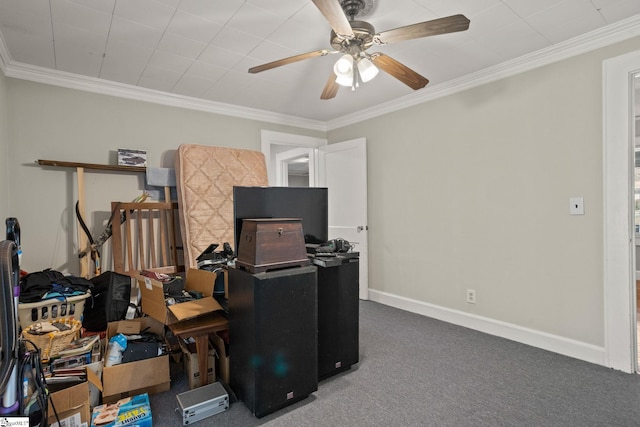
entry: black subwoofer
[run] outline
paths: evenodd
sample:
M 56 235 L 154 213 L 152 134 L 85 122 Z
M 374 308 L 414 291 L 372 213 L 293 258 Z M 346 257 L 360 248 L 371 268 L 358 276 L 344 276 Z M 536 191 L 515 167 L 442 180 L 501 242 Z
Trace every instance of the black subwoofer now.
M 342 264 L 324 267 L 318 266 L 318 378 L 322 379 L 348 369 L 359 360 L 359 258 L 344 259 Z
M 239 398 L 258 418 L 303 399 L 318 388 L 317 281 L 317 270 L 315 266 L 305 266 L 276 271 L 253 274 L 236 268 L 229 268 L 229 305 L 230 339 L 229 355 L 230 367 L 230 386 Z

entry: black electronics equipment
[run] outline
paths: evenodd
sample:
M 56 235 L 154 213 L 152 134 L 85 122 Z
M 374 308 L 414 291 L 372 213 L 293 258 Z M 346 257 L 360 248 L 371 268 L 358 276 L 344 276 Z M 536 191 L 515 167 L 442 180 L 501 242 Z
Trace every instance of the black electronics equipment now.
M 348 369 L 359 361 L 359 258 L 344 258 L 339 254 L 334 254 L 337 256 L 326 266 L 318 265 L 318 379 L 323 379 Z
M 236 268 L 229 268 L 229 334 L 234 338 L 229 342 L 231 388 L 256 417 L 261 417 L 307 397 L 318 389 L 318 343 L 317 268 L 313 265 L 253 274 Z
M 328 189 L 319 187 L 241 187 L 235 186 L 233 200 L 234 208 L 234 220 L 235 250 L 237 251 L 243 219 L 274 218 L 301 218 L 305 243 L 310 244 L 325 243 L 328 239 Z
M 122 354 L 122 363 L 125 363 L 142 360 L 159 356 L 163 354 L 163 345 L 160 341 L 128 341 L 127 347 Z
M 336 238 L 338 239 L 333 239 L 326 243 L 322 245 L 315 248 L 315 253 L 318 254 L 322 253 L 326 254 L 331 253 L 343 253 L 348 252 L 354 247 L 347 240 L 340 238 Z
M 212 264 L 216 264 L 228 261 L 233 255 L 233 250 L 228 242 L 224 242 L 222 251 L 216 251 L 219 245 L 217 243 L 211 244 L 196 258 L 198 268 L 202 269 L 206 266 Z
M 233 257 L 233 250 L 228 242 L 224 242 L 222 251 L 216 251 L 219 245 L 217 243 L 211 244 L 196 258 L 198 270 L 199 269 L 217 273 L 221 272 L 222 270 Z M 224 297 L 225 293 L 224 278 L 224 274 L 218 274 L 214 283 L 213 296 L 216 297 Z

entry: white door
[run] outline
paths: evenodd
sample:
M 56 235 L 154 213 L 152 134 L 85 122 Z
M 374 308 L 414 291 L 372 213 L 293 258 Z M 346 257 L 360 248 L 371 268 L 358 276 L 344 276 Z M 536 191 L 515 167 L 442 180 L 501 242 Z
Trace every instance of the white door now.
M 604 365 L 627 372 L 638 372 L 635 344 L 636 316 L 634 312 L 635 285 L 634 262 L 633 204 L 631 202 L 634 191 L 632 187 L 633 161 L 632 115 L 629 105 L 633 105 L 632 76 L 640 71 L 640 50 L 604 61 L 603 69 L 604 163 L 603 161 L 605 218 L 604 231 L 605 242 L 604 265 L 604 324 L 605 328 L 604 339 L 605 346 Z
M 368 299 L 368 256 L 367 195 L 367 174 L 366 141 L 365 137 L 354 140 L 332 144 L 318 148 L 318 175 L 317 186 L 328 188 L 329 216 L 329 239 L 342 238 L 355 245 L 354 250 L 360 252 L 359 263 L 359 297 L 364 300 Z

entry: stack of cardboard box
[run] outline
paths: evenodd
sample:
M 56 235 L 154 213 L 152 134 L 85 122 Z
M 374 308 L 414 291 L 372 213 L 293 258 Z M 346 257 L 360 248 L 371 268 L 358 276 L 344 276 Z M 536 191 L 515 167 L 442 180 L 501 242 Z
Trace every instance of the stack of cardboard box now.
M 170 390 L 169 353 L 143 360 L 104 366 L 108 341 L 117 334 L 132 335 L 140 334 L 142 331 L 164 337 L 167 328 L 185 321 L 190 321 L 214 312 L 223 310 L 219 303 L 213 298 L 213 290 L 217 274 L 203 270 L 189 269 L 184 288 L 203 298 L 167 306 L 162 282 L 147 277 L 139 276 L 134 279 L 139 288 L 143 317 L 109 323 L 101 347 L 101 358 L 99 370 L 86 368 L 88 381 L 56 392 L 51 395 L 60 420 L 71 417 L 80 422 L 90 424 L 92 408 L 97 407 L 100 397 L 90 392 L 91 387 L 101 394 L 101 401 L 105 405 L 111 404 L 137 396 L 163 392 Z M 222 380 L 228 384 L 229 374 L 227 348 L 221 335 L 212 334 L 207 360 L 208 370 L 207 383 L 216 382 L 216 364 Z M 197 355 L 192 346 L 186 345 L 183 340 L 179 340 L 183 355 L 185 370 L 190 388 L 198 388 L 202 384 Z M 54 414 L 50 410 L 49 423 L 57 422 Z M 226 271 L 225 276 L 225 291 L 227 287 Z

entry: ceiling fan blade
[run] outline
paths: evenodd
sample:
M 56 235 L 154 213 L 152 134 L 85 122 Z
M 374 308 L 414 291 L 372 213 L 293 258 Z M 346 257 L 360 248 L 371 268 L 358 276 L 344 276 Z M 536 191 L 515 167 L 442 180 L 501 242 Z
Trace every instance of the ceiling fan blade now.
M 371 61 L 379 68 L 402 82 L 408 86 L 415 90 L 421 89 L 429 83 L 429 80 L 392 58 L 382 53 L 376 53 L 371 55 Z
M 333 72 L 332 72 L 325 86 L 321 95 L 321 99 L 324 100 L 334 98 L 337 94 L 339 87 L 338 83 L 336 81 L 337 75 Z
M 470 20 L 463 15 L 460 14 L 451 16 L 423 22 L 410 25 L 382 32 L 378 34 L 374 37 L 374 42 L 378 44 L 387 44 L 412 39 L 467 30 L 469 27 Z
M 324 49 L 323 50 L 319 50 L 305 53 L 293 56 L 275 61 L 250 68 L 248 71 L 250 73 L 256 73 L 264 71 L 303 60 L 326 55 L 335 52 Z
M 329 23 L 334 32 L 338 35 L 347 39 L 355 37 L 350 24 L 338 0 L 313 0 L 313 2 Z

